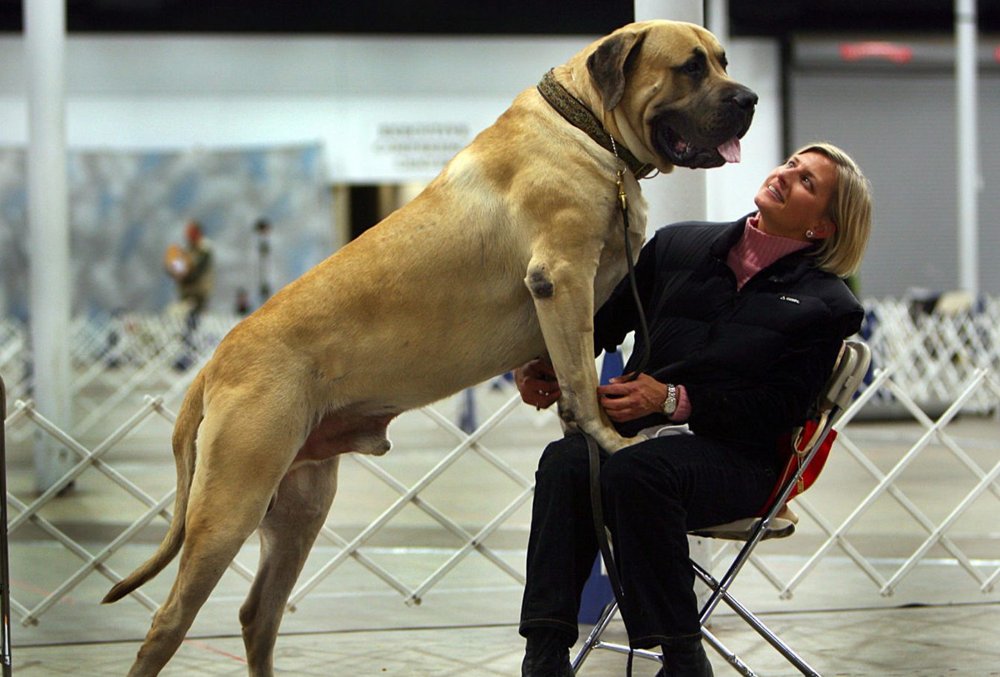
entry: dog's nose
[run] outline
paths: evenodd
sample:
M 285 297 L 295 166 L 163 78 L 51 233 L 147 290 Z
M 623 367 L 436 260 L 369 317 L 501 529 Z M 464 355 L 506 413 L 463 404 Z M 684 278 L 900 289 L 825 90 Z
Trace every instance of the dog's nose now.
M 735 90 L 732 100 L 735 105 L 742 109 L 751 109 L 758 103 L 758 97 L 756 93 L 749 89 L 744 87 L 740 87 Z

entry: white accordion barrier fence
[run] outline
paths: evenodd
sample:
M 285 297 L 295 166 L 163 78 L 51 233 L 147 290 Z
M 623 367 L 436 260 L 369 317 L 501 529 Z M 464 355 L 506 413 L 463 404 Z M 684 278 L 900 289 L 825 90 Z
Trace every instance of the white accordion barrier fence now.
M 905 302 L 888 299 L 866 302 L 869 317 L 862 336 L 873 349 L 874 371 L 839 425 L 839 435 L 822 482 L 793 504 L 802 516 L 799 533 L 754 557 L 753 565 L 774 590 L 771 599 L 787 598 L 811 582 L 822 592 L 823 570 L 833 562 L 855 569 L 873 603 L 898 591 L 927 564 L 950 572 L 943 595 L 952 601 L 993 593 L 1000 571 L 1000 549 L 995 538 L 1000 526 L 1000 454 L 991 434 L 1000 397 L 1000 305 L 991 299 L 975 309 L 950 315 L 917 313 Z M 37 496 L 26 482 L 7 482 L 11 552 L 43 543 L 47 548 L 45 569 L 12 570 L 11 604 L 15 620 L 26 626 L 36 625 L 57 608 L 64 617 L 73 611 L 65 602 L 79 586 L 98 581 L 107 589 L 156 548 L 148 530 L 170 521 L 174 495 L 169 428 L 188 383 L 238 317 L 205 315 L 193 331 L 180 318 L 120 315 L 112 318 L 78 319 L 72 326 L 74 421 L 51 421 L 31 401 L 31 360 L 24 326 L 13 320 L 0 321 L 0 369 L 7 386 L 8 474 L 30 475 L 31 441 L 42 436 L 69 450 L 74 463 L 58 482 Z M 523 552 L 533 487 L 532 472 L 545 441 L 560 434 L 556 416 L 523 406 L 510 382 L 502 377 L 455 398 L 401 417 L 389 430 L 395 448 L 383 458 L 348 455 L 342 465 L 340 494 L 288 605 L 301 609 L 343 566 L 367 573 L 372 594 L 390 593 L 410 605 L 419 604 L 474 557 L 514 589 L 523 585 Z M 436 548 L 436 565 L 409 568 L 393 533 L 412 527 L 428 541 L 408 548 Z M 343 520 L 343 494 L 366 481 L 382 488 L 378 502 L 370 490 L 355 502 L 371 503 L 363 521 Z M 112 497 L 134 505 L 114 517 L 114 529 L 80 529 L 81 522 L 107 520 L 98 508 Z M 932 498 L 907 486 L 912 473 L 941 473 L 949 479 Z M 131 595 L 145 609 L 155 610 L 163 596 L 146 588 Z M 67 516 L 59 507 L 69 487 L 79 514 Z M 152 463 L 163 469 L 149 489 L 141 468 Z M 250 581 L 253 570 L 238 559 L 231 565 L 236 576 Z M 724 544 L 711 557 L 717 567 L 732 551 Z M 889 537 L 905 544 L 906 552 L 886 553 Z M 483 518 L 485 485 L 496 503 Z M 991 519 L 993 540 L 974 532 Z M 79 491 L 99 480 L 102 491 Z M 97 605 L 89 596 L 78 604 Z

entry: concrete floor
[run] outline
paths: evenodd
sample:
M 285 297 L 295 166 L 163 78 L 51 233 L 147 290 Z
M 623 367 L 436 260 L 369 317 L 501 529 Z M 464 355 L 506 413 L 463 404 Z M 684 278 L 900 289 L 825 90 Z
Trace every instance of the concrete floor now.
M 770 625 L 793 645 L 822 675 L 904 677 L 981 677 L 1000 675 L 1000 651 L 996 643 L 1000 611 L 995 603 L 969 606 L 780 614 L 766 618 Z M 276 656 L 276 674 L 305 677 L 367 677 L 400 675 L 409 677 L 518 676 L 522 645 L 512 624 L 483 624 L 458 627 L 420 628 L 282 634 Z M 138 645 L 134 642 L 124 641 L 25 647 L 15 650 L 15 674 L 28 676 L 57 675 L 124 675 Z M 234 636 L 220 635 L 187 639 L 162 676 L 194 675 L 243 677 L 246 673 L 241 641 Z M 715 629 L 758 674 L 776 677 L 801 674 L 743 629 L 732 616 L 716 622 Z M 596 652 L 583 666 L 580 675 L 624 675 L 624 657 L 608 652 Z M 650 661 L 635 661 L 635 677 L 649 677 L 659 668 Z M 717 675 L 736 674 L 715 654 L 710 655 Z M 611 626 L 608 633 L 622 637 L 621 626 Z
M 986 591 L 938 545 L 886 597 L 841 548 L 834 548 L 800 584 L 791 599 L 782 599 L 760 571 L 749 566 L 733 590 L 823 675 L 936 677 L 1000 675 L 1000 600 L 995 590 Z M 284 620 L 276 657 L 277 674 L 307 677 L 518 675 L 524 643 L 515 631 L 522 585 L 483 556 L 472 552 L 414 606 L 356 562 L 348 560 L 304 598 Z M 148 626 L 151 612 L 131 598 L 107 608 L 98 603 L 111 582 L 94 572 L 64 594 L 35 626 L 24 627 L 15 612 L 12 632 L 15 675 L 124 676 Z M 187 640 L 162 675 L 246 675 L 236 613 L 249 584 L 230 571 L 199 616 Z M 92 468 L 79 478 L 73 493 L 48 505 L 42 515 L 96 554 L 144 508 Z M 428 579 L 462 544 L 411 504 L 362 550 L 411 589 Z M 470 531 L 478 530 L 523 489 L 471 451 L 420 496 Z M 10 547 L 12 596 L 31 609 L 81 567 L 83 562 L 29 524 L 13 535 Z M 890 497 L 881 497 L 849 533 L 849 540 L 883 577 L 889 577 L 920 544 L 927 532 Z M 897 485 L 933 524 L 941 523 L 977 481 L 944 447 L 931 445 L 902 477 Z M 399 495 L 357 463 L 344 460 L 340 489 L 328 526 L 349 540 Z M 1000 569 L 1000 489 L 978 496 L 947 534 L 982 577 Z M 409 487 L 450 448 L 450 437 L 424 420 L 411 419 L 395 429 L 396 448 L 378 463 Z M 173 486 L 173 466 L 166 449 L 148 439 L 166 439 L 155 424 L 107 457 L 108 463 L 157 499 Z M 845 453 L 837 451 L 819 484 L 806 498 L 831 524 L 839 524 L 874 485 L 869 475 Z M 778 676 L 800 674 L 725 609 L 718 610 L 712 631 L 760 674 Z M 551 422 L 522 420 L 506 432 L 491 433 L 484 443 L 529 480 L 543 440 L 554 436 Z M 847 433 L 884 473 L 922 433 L 912 424 L 854 423 Z M 826 536 L 807 516 L 793 539 L 763 544 L 759 552 L 769 568 L 785 580 L 799 570 Z M 949 426 L 950 435 L 988 472 L 1000 458 L 996 421 L 972 418 Z M 503 561 L 522 573 L 531 502 L 521 505 L 486 543 Z M 122 575 L 150 555 L 165 526 L 157 522 L 107 559 L 107 566 Z M 581 675 L 623 675 L 625 658 L 617 654 L 598 652 L 585 663 Z M 8 473 L 9 490 L 23 501 L 31 502 L 31 466 L 14 462 Z M 321 539 L 306 566 L 303 581 L 341 550 L 335 543 Z M 164 597 L 176 570 L 172 567 L 142 589 L 157 603 Z M 255 568 L 256 544 L 248 544 L 238 559 L 248 568 Z M 657 665 L 637 660 L 636 677 L 654 675 Z M 719 675 L 736 674 L 714 653 L 711 658 Z M 609 630 L 610 637 L 624 638 L 618 621 Z

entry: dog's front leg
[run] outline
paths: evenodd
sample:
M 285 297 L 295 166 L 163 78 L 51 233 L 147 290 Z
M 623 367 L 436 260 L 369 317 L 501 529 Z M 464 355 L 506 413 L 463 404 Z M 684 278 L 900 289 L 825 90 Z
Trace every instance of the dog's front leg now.
M 556 372 L 560 387 L 559 414 L 569 428 L 575 427 L 592 436 L 599 445 L 611 453 L 634 442 L 618 434 L 599 405 L 596 390 L 598 383 L 594 359 L 593 328 L 594 302 L 594 275 L 596 271 L 596 260 L 591 266 L 579 259 L 570 261 L 563 257 L 545 257 L 536 254 L 530 262 L 525 282 L 531 292 L 548 352 Z

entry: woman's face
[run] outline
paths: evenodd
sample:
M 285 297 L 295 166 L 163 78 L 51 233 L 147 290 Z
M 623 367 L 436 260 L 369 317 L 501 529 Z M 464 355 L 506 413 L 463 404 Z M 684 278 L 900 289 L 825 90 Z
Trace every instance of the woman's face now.
M 809 241 L 832 236 L 836 227 L 826 216 L 827 207 L 836 185 L 837 176 L 835 163 L 824 155 L 815 151 L 792 156 L 784 165 L 778 167 L 769 174 L 755 197 L 755 202 L 761 215 L 758 227 L 765 233 L 805 241 Z M 811 237 L 806 235 L 807 231 L 812 231 Z

